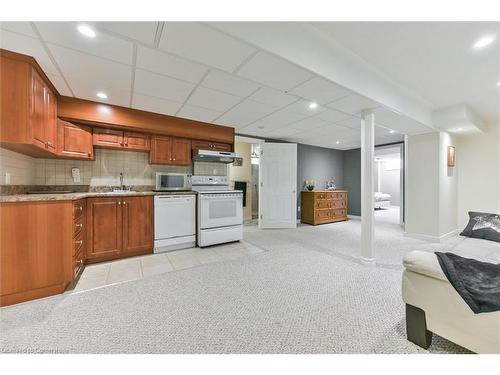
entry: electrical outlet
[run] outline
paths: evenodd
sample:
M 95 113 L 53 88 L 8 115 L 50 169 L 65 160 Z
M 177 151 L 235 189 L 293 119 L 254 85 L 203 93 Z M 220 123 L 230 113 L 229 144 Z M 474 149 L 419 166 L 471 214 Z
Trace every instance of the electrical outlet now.
M 302 211 L 301 210 L 301 208 L 299 205 L 297 208 L 298 212 Z

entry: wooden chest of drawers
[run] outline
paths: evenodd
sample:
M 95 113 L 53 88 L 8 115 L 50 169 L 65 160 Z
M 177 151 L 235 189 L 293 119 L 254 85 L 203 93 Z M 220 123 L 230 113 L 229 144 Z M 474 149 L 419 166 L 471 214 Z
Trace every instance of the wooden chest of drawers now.
M 348 192 L 341 190 L 336 190 L 332 191 L 305 191 L 301 192 L 301 222 L 313 225 L 315 225 L 347 220 L 348 196 Z

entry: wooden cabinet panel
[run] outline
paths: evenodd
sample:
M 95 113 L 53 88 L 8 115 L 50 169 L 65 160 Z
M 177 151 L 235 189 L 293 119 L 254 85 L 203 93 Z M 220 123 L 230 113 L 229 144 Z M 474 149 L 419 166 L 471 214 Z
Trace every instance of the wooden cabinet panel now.
M 58 149 L 57 153 L 61 156 L 78 159 L 93 159 L 93 146 L 92 131 L 90 127 L 76 125 L 62 120 L 58 120 L 58 135 L 57 139 Z
M 72 202 L 59 202 L 25 202 L 0 204 L 0 305 L 7 305 L 63 292 L 66 285 L 71 281 L 71 276 L 68 280 L 67 265 L 71 264 L 72 234 Z
M 153 245 L 153 201 L 152 197 L 127 197 L 122 199 L 123 221 L 123 253 L 135 253 L 152 249 Z
M 93 145 L 97 147 L 118 148 L 120 149 L 123 148 L 123 133 L 124 132 L 110 129 L 94 128 L 93 131 Z
M 128 132 L 124 132 L 124 148 L 133 150 L 148 151 L 150 150 L 150 136 L 145 134 L 140 133 Z
M 191 165 L 191 141 L 187 139 L 176 138 L 172 138 L 171 143 L 171 164 L 180 165 Z
M 33 142 L 39 147 L 45 148 L 45 136 L 44 127 L 46 119 L 45 102 L 45 84 L 39 74 L 32 67 L 31 71 L 32 81 L 31 104 L 32 102 L 31 115 L 31 125 Z
M 151 140 L 151 149 L 150 156 L 149 160 L 151 164 L 171 164 L 171 138 L 169 137 L 157 136 L 153 136 Z
M 230 144 L 217 142 L 213 142 L 200 140 L 193 140 L 192 143 L 192 149 L 197 150 L 201 149 L 204 150 L 226 151 L 231 151 L 232 149 L 232 145 Z
M 347 220 L 347 191 L 303 191 L 301 194 L 301 222 L 314 225 L 329 223 L 340 221 Z
M 89 198 L 87 204 L 88 220 L 87 218 L 88 228 L 87 259 L 99 258 L 111 256 L 120 254 L 122 246 L 122 221 L 121 198 L 109 197 L 111 198 Z
M 49 87 L 45 85 L 45 123 L 44 127 L 46 146 L 51 152 L 56 152 L 57 146 L 57 99 L 55 95 Z

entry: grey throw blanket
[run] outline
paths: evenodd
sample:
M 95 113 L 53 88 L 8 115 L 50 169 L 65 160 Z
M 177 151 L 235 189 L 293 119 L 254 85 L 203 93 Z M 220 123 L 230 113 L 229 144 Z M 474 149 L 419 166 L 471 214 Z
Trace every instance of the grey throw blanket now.
M 446 253 L 436 252 L 437 257 L 441 267 L 448 280 L 472 310 L 475 314 L 486 312 L 500 311 L 500 264 L 489 263 L 462 257 L 452 253 Z

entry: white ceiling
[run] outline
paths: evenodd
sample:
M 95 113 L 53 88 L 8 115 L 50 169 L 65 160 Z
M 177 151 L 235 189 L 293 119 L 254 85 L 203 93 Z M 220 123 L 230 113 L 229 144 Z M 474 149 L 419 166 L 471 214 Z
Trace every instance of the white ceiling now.
M 432 104 L 435 109 L 465 103 L 487 122 L 500 121 L 500 91 L 496 83 L 500 81 L 500 22 L 326 22 L 311 24 L 333 39 L 400 84 L 414 92 Z M 481 50 L 473 50 L 473 44 L 484 35 L 491 35 L 496 37 L 493 45 Z
M 387 143 L 402 140 L 403 134 L 415 134 L 429 132 L 429 128 L 382 107 L 377 103 L 322 78 L 294 64 L 200 23 L 116 22 L 91 23 L 98 35 L 91 40 L 78 33 L 75 22 L 54 22 L 16 23 L 1 23 L 0 47 L 34 56 L 61 94 L 90 100 L 99 101 L 95 93 L 105 91 L 108 95 L 107 103 L 235 127 L 237 133 L 253 136 L 273 138 L 338 149 L 356 148 L 360 146 L 360 110 L 368 108 L 375 109 L 377 125 L 376 144 Z M 318 102 L 318 107 L 313 110 L 308 107 L 311 101 Z

